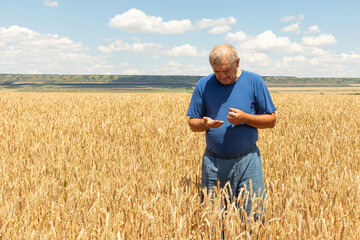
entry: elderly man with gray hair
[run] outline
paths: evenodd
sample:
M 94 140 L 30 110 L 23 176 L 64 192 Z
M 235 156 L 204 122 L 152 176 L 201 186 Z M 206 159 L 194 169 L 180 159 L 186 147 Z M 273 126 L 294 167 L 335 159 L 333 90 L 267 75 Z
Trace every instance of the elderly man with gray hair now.
M 234 197 L 239 197 L 245 185 L 250 193 L 250 180 L 253 193 L 262 195 L 264 187 L 263 173 L 259 149 L 256 144 L 258 137 L 258 129 L 273 128 L 276 122 L 275 107 L 264 81 L 258 74 L 239 69 L 240 59 L 235 48 L 229 45 L 218 45 L 213 48 L 209 56 L 209 61 L 214 73 L 204 77 L 199 80 L 194 90 L 187 114 L 189 118 L 188 123 L 192 131 L 197 132 L 206 131 L 206 149 L 203 156 L 201 185 L 204 190 L 210 191 L 219 184 L 223 188 L 228 182 Z M 247 214 L 251 215 L 251 202 L 250 197 L 246 207 Z

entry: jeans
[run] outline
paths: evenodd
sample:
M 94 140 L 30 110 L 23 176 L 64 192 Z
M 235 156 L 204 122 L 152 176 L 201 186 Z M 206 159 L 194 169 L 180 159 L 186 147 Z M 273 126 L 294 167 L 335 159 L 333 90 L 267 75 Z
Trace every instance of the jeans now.
M 219 185 L 222 189 L 228 183 L 234 198 L 238 198 L 241 192 L 243 198 L 244 196 L 244 191 L 242 190 L 246 184 L 247 192 L 251 192 L 258 197 L 259 190 L 260 188 L 260 196 L 263 194 L 264 188 L 263 172 L 262 167 L 259 148 L 255 145 L 242 154 L 233 157 L 223 156 L 206 151 L 203 157 L 202 170 L 202 179 L 201 181 L 202 189 L 206 188 L 208 193 L 215 187 L 217 187 L 219 181 Z M 243 206 L 248 216 L 251 214 L 251 195 Z M 250 179 L 251 181 L 252 191 L 250 189 Z M 202 201 L 203 199 L 203 193 L 202 195 Z

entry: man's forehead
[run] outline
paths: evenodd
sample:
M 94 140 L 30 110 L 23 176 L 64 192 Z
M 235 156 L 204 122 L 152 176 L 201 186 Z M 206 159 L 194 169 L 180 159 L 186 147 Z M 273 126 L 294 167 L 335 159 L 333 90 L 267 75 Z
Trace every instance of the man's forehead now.
M 218 71 L 230 69 L 234 66 L 234 64 L 226 63 L 222 63 L 220 64 L 216 64 L 212 65 L 212 67 L 215 71 L 215 69 Z

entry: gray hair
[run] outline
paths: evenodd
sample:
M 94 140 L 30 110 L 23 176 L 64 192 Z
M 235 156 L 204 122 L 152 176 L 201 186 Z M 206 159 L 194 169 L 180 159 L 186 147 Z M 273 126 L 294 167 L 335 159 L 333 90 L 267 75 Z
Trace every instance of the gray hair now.
M 211 66 L 218 64 L 225 64 L 234 65 L 238 58 L 238 55 L 236 50 L 233 46 L 226 44 L 221 44 L 223 45 L 218 45 L 214 47 L 211 51 L 209 55 L 209 61 Z

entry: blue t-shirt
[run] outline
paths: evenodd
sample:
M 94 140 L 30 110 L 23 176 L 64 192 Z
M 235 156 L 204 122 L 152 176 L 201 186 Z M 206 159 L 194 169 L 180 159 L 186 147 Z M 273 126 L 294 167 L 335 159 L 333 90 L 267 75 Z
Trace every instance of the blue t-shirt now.
M 271 98 L 268 90 L 262 77 L 254 73 L 246 71 L 242 71 L 242 73 L 235 83 L 228 85 L 224 85 L 219 82 L 214 73 L 200 79 L 195 87 L 187 114 L 190 118 L 202 118 L 206 116 L 216 120 L 223 120 L 224 124 L 218 128 L 211 128 L 206 131 L 206 143 L 208 151 L 227 156 L 241 154 L 255 144 L 258 139 L 258 129 L 244 124 L 236 125 L 231 124 L 227 119 L 229 111 L 229 107 L 239 109 L 247 113 L 255 115 L 260 114 L 267 114 L 277 111 Z

